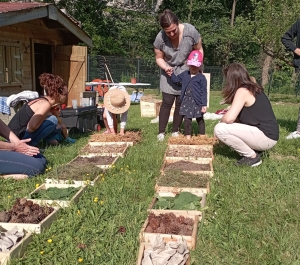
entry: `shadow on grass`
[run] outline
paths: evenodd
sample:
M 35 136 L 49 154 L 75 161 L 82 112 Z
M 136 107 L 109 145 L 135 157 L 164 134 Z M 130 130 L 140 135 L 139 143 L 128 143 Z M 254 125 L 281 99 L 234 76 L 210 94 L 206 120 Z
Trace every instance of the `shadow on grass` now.
M 296 130 L 297 125 L 297 121 L 288 120 L 284 119 L 277 119 L 277 121 L 279 125 L 281 128 L 285 128 L 287 131 L 292 132 Z
M 214 145 L 213 151 L 215 155 L 220 156 L 222 156 L 230 158 L 237 159 L 241 157 L 233 150 L 229 147 L 222 143 L 217 143 L 219 144 Z

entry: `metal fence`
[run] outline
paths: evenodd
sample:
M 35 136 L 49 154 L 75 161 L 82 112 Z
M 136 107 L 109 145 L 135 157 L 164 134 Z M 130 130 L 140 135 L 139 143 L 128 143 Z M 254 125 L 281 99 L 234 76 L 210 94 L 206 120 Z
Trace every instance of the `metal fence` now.
M 130 82 L 131 77 L 137 77 L 137 82 L 144 83 L 151 83 L 150 89 L 159 89 L 160 69 L 157 65 L 154 59 L 148 60 L 137 58 L 133 59 L 129 58 L 110 56 L 106 56 L 96 55 L 98 56 L 88 55 L 88 81 L 92 81 L 93 79 L 112 80 L 116 83 L 119 82 Z M 269 94 L 275 93 L 288 94 L 295 94 L 297 95 L 300 90 L 300 85 L 296 86 L 292 76 L 293 69 L 290 71 L 286 71 L 274 70 L 269 72 L 269 82 L 265 87 L 265 91 Z M 217 66 L 210 66 L 204 65 L 204 73 L 211 73 L 211 85 L 210 90 L 222 90 L 223 80 L 222 68 Z M 255 76 L 258 82 L 261 83 L 261 69 L 258 67 L 253 67 L 248 69 L 251 75 Z

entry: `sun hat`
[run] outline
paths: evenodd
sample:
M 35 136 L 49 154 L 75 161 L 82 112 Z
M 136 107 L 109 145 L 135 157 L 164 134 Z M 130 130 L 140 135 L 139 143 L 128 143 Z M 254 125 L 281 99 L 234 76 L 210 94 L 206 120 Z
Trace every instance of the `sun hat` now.
M 198 67 L 200 67 L 202 65 L 203 59 L 203 54 L 198 50 L 193 50 L 188 57 L 187 65 L 192 65 Z
M 130 98 L 128 93 L 127 92 L 117 88 L 112 87 L 109 91 L 105 93 L 104 98 L 104 102 L 105 108 L 112 113 L 116 114 L 120 114 L 123 113 L 129 109 L 130 105 Z

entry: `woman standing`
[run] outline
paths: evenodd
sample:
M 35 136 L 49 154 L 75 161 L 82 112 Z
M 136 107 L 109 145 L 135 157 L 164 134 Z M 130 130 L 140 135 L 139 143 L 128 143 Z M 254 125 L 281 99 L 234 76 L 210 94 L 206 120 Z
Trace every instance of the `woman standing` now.
M 233 63 L 223 70 L 226 82 L 222 92 L 225 104 L 231 104 L 230 109 L 225 113 L 220 122 L 215 126 L 214 131 L 216 137 L 222 142 L 232 148 L 243 157 L 234 164 L 240 166 L 244 165 L 249 166 L 257 166 L 262 163 L 260 153 L 273 147 L 277 142 L 279 138 L 279 127 L 270 103 L 261 86 L 252 81 L 245 67 L 238 63 Z
M 50 133 L 55 133 L 54 131 L 58 123 L 57 117 L 53 115 L 47 117 L 48 114 L 52 106 L 56 104 L 60 104 L 65 102 L 68 94 L 68 90 L 62 78 L 48 73 L 44 73 L 39 76 L 41 86 L 45 89 L 46 96 L 41 97 L 33 100 L 23 105 L 21 109 L 16 113 L 8 125 L 11 130 L 21 139 L 26 139 L 30 138 L 32 140 L 28 143 L 32 146 L 37 146 L 40 140 L 45 139 L 47 140 L 47 137 L 52 137 Z
M 181 87 L 179 85 L 172 82 L 168 74 L 172 74 L 172 68 L 174 72 L 177 75 L 188 69 L 185 62 L 192 50 L 199 50 L 203 53 L 202 43 L 200 35 L 194 26 L 187 23 L 179 23 L 177 16 L 171 11 L 171 10 L 167 9 L 159 16 L 159 21 L 162 29 L 158 34 L 154 42 L 154 47 L 156 62 L 161 69 L 160 84 L 160 88 L 162 92 L 163 101 L 160 109 L 159 118 L 159 129 L 158 140 L 162 141 L 164 139 L 165 131 L 168 122 L 171 109 L 175 100 L 175 108 L 173 120 L 172 136 L 178 136 L 178 132 L 183 118 L 179 113 L 180 105 L 181 105 L 180 94 Z

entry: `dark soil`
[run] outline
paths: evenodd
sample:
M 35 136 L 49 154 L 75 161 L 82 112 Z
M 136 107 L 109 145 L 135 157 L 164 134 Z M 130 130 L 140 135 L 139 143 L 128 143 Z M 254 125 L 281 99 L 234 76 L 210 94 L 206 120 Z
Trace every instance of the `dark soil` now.
M 89 180 L 93 181 L 96 177 L 105 172 L 104 171 L 104 170 L 99 168 L 92 164 L 87 165 L 83 166 L 79 164 L 77 165 L 75 164 L 71 165 L 67 164 L 59 167 L 55 170 L 51 171 L 47 176 L 47 178 L 66 180 L 75 180 L 82 181 Z
M 166 156 L 169 157 L 189 157 L 206 158 L 211 158 L 212 156 L 212 152 L 208 150 L 197 148 L 191 148 L 187 146 L 186 147 L 182 147 L 178 148 L 169 147 L 166 153 Z
M 194 163 L 189 161 L 185 161 L 181 160 L 183 161 L 178 161 L 171 163 L 166 163 L 164 170 L 177 169 L 185 171 L 211 171 L 211 167 L 210 164 L 202 164 Z
M 116 158 L 115 157 L 107 156 L 97 156 L 93 157 L 78 157 L 69 164 L 71 165 L 75 165 L 73 164 L 84 166 L 88 164 L 99 165 L 110 165 L 114 162 Z
M 37 224 L 39 223 L 54 211 L 54 208 L 46 206 L 41 206 L 37 204 L 33 203 L 33 201 L 27 200 L 24 198 L 20 199 L 17 199 L 13 206 L 11 210 L 5 212 L 0 212 L 0 222 L 17 223 L 30 223 Z
M 80 152 L 81 155 L 92 154 L 90 153 L 101 154 L 110 154 L 123 153 L 125 150 L 127 146 L 126 144 L 121 144 L 115 145 L 111 144 L 113 145 L 94 146 L 87 145 L 87 146 L 83 148 Z
M 145 232 L 152 233 L 171 234 L 178 235 L 190 236 L 192 235 L 194 220 L 191 218 L 186 218 L 182 216 L 180 216 L 176 217 L 174 213 L 172 213 L 160 214 L 156 216 L 155 214 L 151 212 L 148 217 L 148 224 L 145 230 Z
M 207 188 L 210 178 L 208 175 L 203 175 L 199 174 L 197 175 L 189 173 L 185 173 L 181 170 L 171 169 L 163 172 L 165 174 L 160 176 L 157 181 L 157 185 L 162 186 L 188 188 Z

